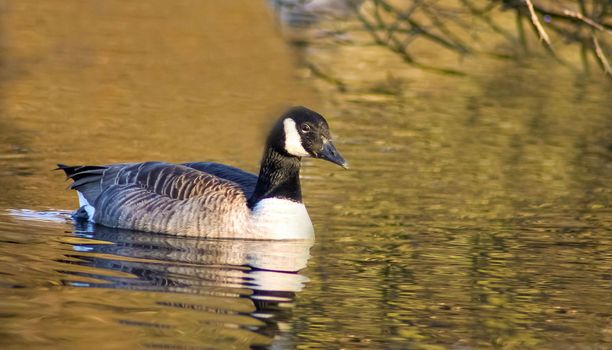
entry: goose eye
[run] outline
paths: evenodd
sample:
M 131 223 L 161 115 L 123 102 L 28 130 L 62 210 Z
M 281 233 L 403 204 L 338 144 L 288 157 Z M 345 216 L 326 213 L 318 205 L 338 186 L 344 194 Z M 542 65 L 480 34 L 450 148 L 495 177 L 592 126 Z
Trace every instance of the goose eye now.
M 301 130 L 304 132 L 309 132 L 311 129 L 310 125 L 306 124 L 302 124 L 301 126 Z

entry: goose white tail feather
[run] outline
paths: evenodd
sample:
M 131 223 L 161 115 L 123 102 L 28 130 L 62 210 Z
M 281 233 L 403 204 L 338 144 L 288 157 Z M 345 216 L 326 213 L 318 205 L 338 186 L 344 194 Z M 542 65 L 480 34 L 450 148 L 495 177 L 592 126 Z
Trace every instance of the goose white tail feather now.
M 82 193 L 79 191 L 77 191 L 79 202 L 79 206 L 84 209 L 87 214 L 88 217 L 88 221 L 93 222 L 94 222 L 94 220 L 95 208 L 91 205 L 89 203 Z

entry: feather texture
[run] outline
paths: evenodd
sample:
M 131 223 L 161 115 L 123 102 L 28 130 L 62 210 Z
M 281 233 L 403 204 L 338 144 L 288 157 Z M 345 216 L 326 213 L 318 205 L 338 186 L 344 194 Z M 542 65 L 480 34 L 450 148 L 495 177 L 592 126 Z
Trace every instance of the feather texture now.
M 186 166 L 233 182 L 239 185 L 247 198 L 251 197 L 255 188 L 258 179 L 257 175 L 244 171 L 238 168 L 222 164 L 210 162 L 194 162 L 190 163 L 182 163 Z
M 120 164 L 96 167 L 75 167 L 59 166 L 71 179 L 78 179 L 70 186 L 81 193 L 96 209 L 93 221 L 106 226 L 113 227 L 188 236 L 227 237 L 241 237 L 248 234 L 248 227 L 250 211 L 247 206 L 247 200 L 244 192 L 238 184 L 228 180 L 185 165 L 156 162 Z M 228 173 L 228 169 L 223 170 Z

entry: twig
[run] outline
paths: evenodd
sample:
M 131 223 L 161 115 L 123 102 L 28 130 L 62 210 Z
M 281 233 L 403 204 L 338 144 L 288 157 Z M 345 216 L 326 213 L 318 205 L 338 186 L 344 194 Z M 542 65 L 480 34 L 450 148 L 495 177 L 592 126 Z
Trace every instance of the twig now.
M 548 35 L 542 26 L 532 4 L 531 0 L 524 0 L 528 8 L 530 14 L 531 22 L 538 33 L 540 40 L 545 42 L 548 47 L 551 51 L 553 50 L 552 45 L 550 41 L 550 39 Z
M 394 32 L 398 30 L 402 22 L 400 18 L 396 18 L 396 21 L 390 25 L 386 26 L 388 27 L 387 34 L 387 38 L 389 39 L 393 36 Z M 422 4 L 425 0 L 418 0 L 413 2 L 412 6 L 407 10 L 404 13 L 405 16 L 411 16 Z M 376 18 L 379 23 L 385 23 L 380 16 L 379 11 L 379 2 L 375 0 L 375 14 Z M 409 32 L 414 32 L 414 30 L 410 30 Z
M 420 68 L 423 69 L 451 75 L 463 76 L 466 74 L 461 71 L 448 68 L 440 68 L 414 61 L 414 58 L 406 50 L 407 43 L 402 44 L 393 34 L 389 37 L 387 41 L 383 40 L 377 33 L 376 27 L 384 23 L 373 24 L 364 16 L 362 14 L 358 6 L 352 3 L 352 8 L 357 18 L 371 35 L 376 43 L 380 45 L 385 46 L 400 56 L 405 62 Z M 409 22 L 411 28 L 416 34 L 412 36 L 408 36 L 409 39 L 416 38 L 417 34 L 422 34 L 429 37 L 425 31 L 421 28 L 419 26 Z M 394 8 L 385 3 L 376 2 L 382 5 L 383 9 L 390 12 L 389 8 L 393 10 Z M 407 20 L 400 13 L 395 12 L 396 19 Z M 374 18 L 375 21 L 379 21 L 383 19 L 379 19 Z
M 510 43 L 515 43 L 515 38 L 509 33 L 497 24 L 493 20 L 489 15 L 487 9 L 483 10 L 479 9 L 473 4 L 467 0 L 460 0 L 461 3 L 468 8 L 468 9 L 473 15 L 478 17 L 493 30 L 503 36 Z
M 361 13 L 359 9 L 356 5 L 353 5 L 353 9 L 355 14 L 357 18 L 364 26 L 370 34 L 376 43 L 380 45 L 389 47 L 393 51 L 399 54 L 405 61 L 410 63 L 414 63 L 414 59 L 408 54 L 404 48 L 400 48 L 397 42 L 394 42 L 394 46 L 389 44 L 389 42 L 382 39 L 378 34 L 376 29 L 374 25 L 367 20 Z
M 341 81 L 341 80 L 330 75 L 324 72 L 318 67 L 312 63 L 308 62 L 307 61 L 306 65 L 310 70 L 314 76 L 319 78 L 331 84 L 335 85 L 339 92 L 346 92 L 346 87 L 345 83 Z
M 519 41 L 521 45 L 524 52 L 526 53 L 528 50 L 527 42 L 525 34 L 525 31 L 523 23 L 523 17 L 520 12 L 521 11 L 515 11 L 516 13 L 516 21 L 517 29 L 519 37 Z
M 545 8 L 536 4 L 532 4 L 535 12 L 555 18 L 559 19 L 576 21 L 580 21 L 580 19 L 570 15 L 550 9 Z M 604 23 L 606 22 L 602 22 L 597 24 L 609 30 L 612 29 L 612 24 Z M 604 8 L 602 14 L 603 15 L 607 6 L 607 2 L 604 1 L 603 4 Z
M 590 73 L 590 69 L 588 57 L 588 48 L 585 42 L 583 40 L 580 44 L 581 48 L 580 47 L 581 59 L 583 66 L 583 68 L 586 73 Z
M 608 34 L 612 34 L 612 31 L 606 28 L 602 25 L 596 22 L 589 18 L 584 16 L 580 13 L 575 12 L 565 9 L 564 9 L 562 13 L 568 17 L 574 18 L 585 23 L 590 26 L 601 31 L 607 32 Z
M 612 76 L 612 68 L 605 55 L 603 51 L 595 34 L 594 33 L 592 37 L 594 48 L 594 52 L 600 63 L 604 71 L 607 75 Z
M 378 0 L 377 3 L 386 11 L 393 14 L 396 18 L 405 21 L 414 29 L 424 36 L 437 43 L 449 49 L 464 53 L 465 49 L 455 43 L 450 41 L 443 37 L 435 34 L 427 29 L 421 24 L 417 22 L 409 16 L 406 16 L 388 3 L 383 0 Z
M 468 53 L 471 51 L 466 44 L 465 44 L 447 28 L 443 21 L 439 19 L 434 11 L 427 6 L 422 6 L 423 11 L 430 19 L 435 26 L 437 26 L 438 30 L 449 38 L 462 53 Z

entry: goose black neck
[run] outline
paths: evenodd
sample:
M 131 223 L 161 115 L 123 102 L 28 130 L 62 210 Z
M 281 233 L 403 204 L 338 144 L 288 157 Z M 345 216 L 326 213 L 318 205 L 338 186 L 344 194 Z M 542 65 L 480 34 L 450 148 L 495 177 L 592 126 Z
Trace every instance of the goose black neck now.
M 297 202 L 302 202 L 301 188 L 299 179 L 300 163 L 300 158 L 283 154 L 276 150 L 272 146 L 268 145 L 264 153 L 257 183 L 254 191 L 248 202 L 249 207 L 253 208 L 260 200 L 268 198 L 279 198 L 291 200 Z

